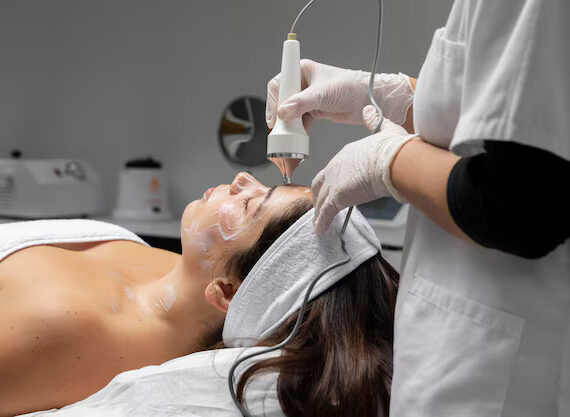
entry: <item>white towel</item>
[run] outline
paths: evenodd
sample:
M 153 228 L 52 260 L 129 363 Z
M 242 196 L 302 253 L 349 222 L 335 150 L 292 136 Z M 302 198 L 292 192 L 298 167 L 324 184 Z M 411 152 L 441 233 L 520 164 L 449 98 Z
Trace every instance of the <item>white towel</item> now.
M 312 221 L 314 214 L 313 208 L 291 226 L 288 230 L 275 241 L 254 266 L 236 293 L 230 304 L 226 317 L 223 333 L 224 344 L 229 347 L 252 346 L 272 333 L 292 314 L 299 309 L 306 290 L 311 283 L 324 269 L 347 257 L 341 249 L 339 237 L 347 209 L 343 210 L 337 215 L 328 231 L 320 237 L 314 233 Z M 381 245 L 375 233 L 364 217 L 358 210 L 354 209 L 344 236 L 346 247 L 352 259 L 349 263 L 333 270 L 323 276 L 313 289 L 310 300 L 315 298 L 335 284 L 365 261 L 381 251 Z
M 0 225 L 0 261 L 16 251 L 29 247 L 39 245 L 46 245 L 60 243 L 77 243 L 113 240 L 125 240 L 137 242 L 149 246 L 142 239 L 135 234 L 119 226 L 99 221 L 80 219 L 60 219 L 56 220 L 39 220 L 9 223 Z

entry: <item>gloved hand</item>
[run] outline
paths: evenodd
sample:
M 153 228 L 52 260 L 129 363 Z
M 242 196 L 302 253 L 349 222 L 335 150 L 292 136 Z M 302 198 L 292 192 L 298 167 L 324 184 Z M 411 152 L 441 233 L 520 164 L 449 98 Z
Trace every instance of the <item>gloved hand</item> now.
M 312 183 L 313 199 L 315 203 L 315 216 L 314 223 L 316 233 L 324 233 L 338 212 L 346 207 L 362 204 L 383 197 L 391 196 L 400 201 L 404 201 L 390 182 L 390 166 L 394 157 L 403 145 L 418 136 L 409 134 L 406 130 L 384 117 L 380 132 L 360 140 L 347 144 L 332 159 L 323 170 L 318 173 Z M 367 127 L 372 131 L 378 123 L 378 116 L 374 106 L 366 106 L 363 110 L 363 118 Z
M 287 99 L 277 110 L 280 74 L 276 76 L 268 83 L 267 92 L 266 120 L 270 129 L 274 127 L 277 111 L 282 120 L 287 121 L 302 116 L 307 129 L 315 119 L 328 119 L 334 122 L 352 124 L 363 124 L 362 110 L 369 103 L 368 92 L 368 86 L 370 73 L 339 68 L 304 59 L 301 62 L 301 78 L 303 91 Z M 413 101 L 413 90 L 408 76 L 401 74 L 379 74 L 375 75 L 374 96 L 386 116 L 399 125 L 405 122 L 407 112 Z

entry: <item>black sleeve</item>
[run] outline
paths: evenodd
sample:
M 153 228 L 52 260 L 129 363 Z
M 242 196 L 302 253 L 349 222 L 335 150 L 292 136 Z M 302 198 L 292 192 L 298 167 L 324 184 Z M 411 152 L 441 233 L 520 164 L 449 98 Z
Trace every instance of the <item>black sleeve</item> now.
M 487 141 L 485 147 L 486 153 L 460 159 L 452 169 L 447 186 L 447 197 L 451 216 L 464 233 L 480 245 L 523 257 L 533 259 L 545 256 L 570 237 L 570 162 L 551 153 L 532 147 L 510 142 Z

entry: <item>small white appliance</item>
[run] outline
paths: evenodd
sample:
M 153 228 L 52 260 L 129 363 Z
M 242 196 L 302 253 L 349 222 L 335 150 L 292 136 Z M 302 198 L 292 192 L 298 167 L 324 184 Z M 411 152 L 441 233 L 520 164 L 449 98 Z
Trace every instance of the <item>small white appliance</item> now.
M 29 160 L 17 159 L 0 159 L 0 216 L 27 219 L 82 217 L 100 214 L 104 211 L 104 197 L 103 188 L 99 177 L 93 168 L 86 162 L 81 160 L 59 159 L 47 159 Z
M 166 171 L 163 168 L 161 163 L 149 157 L 146 159 L 138 159 L 129 161 L 125 164 L 125 168 L 119 173 L 119 181 L 117 203 L 117 207 L 113 212 L 113 217 L 124 220 L 139 220 L 143 221 L 164 220 L 170 219 L 172 215 L 169 208 L 168 191 L 168 180 Z

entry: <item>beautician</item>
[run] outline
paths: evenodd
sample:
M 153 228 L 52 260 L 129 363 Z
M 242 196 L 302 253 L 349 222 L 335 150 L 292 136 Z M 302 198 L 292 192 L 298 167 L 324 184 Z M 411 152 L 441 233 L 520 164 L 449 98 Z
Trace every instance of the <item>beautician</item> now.
M 396 313 L 391 417 L 441 416 L 498 417 L 570 416 L 570 165 L 570 25 L 570 3 L 566 0 L 455 0 L 445 27 L 437 30 L 417 81 L 402 74 L 377 74 L 374 93 L 385 114 L 380 132 L 346 145 L 315 178 L 312 185 L 316 204 L 315 228 L 319 233 L 326 229 L 334 215 L 342 208 L 389 196 L 411 204 Z M 379 118 L 367 97 L 367 74 L 303 60 L 302 73 L 305 89 L 277 108 L 278 76 L 269 83 L 267 117 L 270 128 L 277 114 L 286 121 L 302 115 L 307 127 L 316 118 L 351 124 L 365 123 L 372 131 Z

